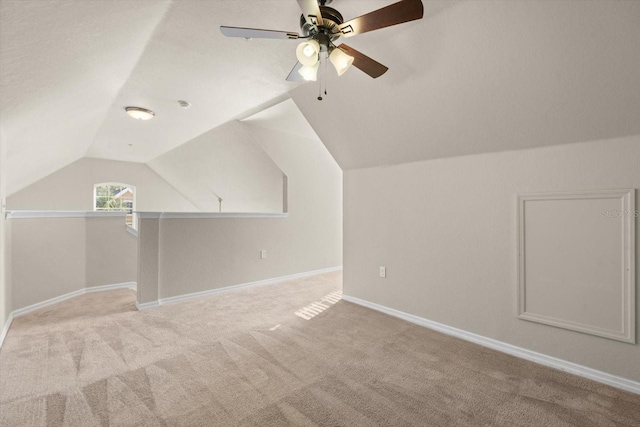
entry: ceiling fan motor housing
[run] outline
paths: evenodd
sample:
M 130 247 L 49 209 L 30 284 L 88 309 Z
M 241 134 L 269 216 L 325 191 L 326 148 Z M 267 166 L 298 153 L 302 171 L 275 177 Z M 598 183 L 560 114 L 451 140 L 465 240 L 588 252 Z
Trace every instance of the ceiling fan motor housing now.
M 314 39 L 316 34 L 323 34 L 327 36 L 330 42 L 340 37 L 341 33 L 335 28 L 344 22 L 342 15 L 335 9 L 327 6 L 321 5 L 320 7 L 323 23 L 320 27 L 312 24 L 307 21 L 304 15 L 301 15 L 300 24 L 301 31 L 304 36 L 310 36 Z M 318 40 L 322 46 L 326 46 L 321 40 Z

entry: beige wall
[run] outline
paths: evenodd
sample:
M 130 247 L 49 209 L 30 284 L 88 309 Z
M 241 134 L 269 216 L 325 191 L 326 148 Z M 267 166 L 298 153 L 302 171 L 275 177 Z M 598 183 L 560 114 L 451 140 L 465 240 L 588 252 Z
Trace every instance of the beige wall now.
M 343 204 L 342 185 L 342 170 L 320 140 L 307 138 L 250 125 L 246 125 L 247 132 L 254 140 L 274 161 L 288 177 L 288 204 L 289 219 L 294 225 L 290 232 L 299 233 L 300 245 L 306 245 L 306 255 L 315 254 L 325 254 L 334 261 L 342 262 L 342 208 Z
M 11 219 L 12 257 L 12 269 L 11 286 L 13 291 L 12 300 L 12 310 L 18 309 L 84 288 L 86 277 L 86 260 L 85 256 L 86 244 L 85 218 L 46 218 L 44 219 Z
M 4 247 L 5 251 L 4 258 L 4 297 L 5 321 L 8 320 L 8 316 L 13 310 L 12 301 L 13 303 L 12 278 L 12 249 L 11 226 L 11 222 L 4 219 L 4 228 L 5 236 Z
M 341 260 L 329 258 L 324 254 L 305 249 L 292 230 L 292 218 L 223 218 L 219 219 L 160 219 L 158 291 L 158 298 L 164 298 L 272 278 L 339 265 Z M 267 259 L 260 259 L 260 252 L 267 249 Z M 149 220 L 142 220 L 142 224 Z
M 6 188 L 6 142 L 4 134 L 0 129 L 0 330 L 1 332 L 10 312 L 10 297 L 8 293 L 9 289 L 6 285 L 6 259 L 7 253 L 6 249 L 5 210 Z
M 137 290 L 137 303 L 143 303 L 154 302 L 158 300 L 159 249 L 160 245 L 159 236 L 159 219 L 147 219 L 139 218 L 138 241 L 137 247 L 138 251 L 137 281 L 138 285 Z
M 99 218 L 87 218 L 86 223 L 86 286 L 90 287 L 136 281 L 137 259 L 137 241 L 136 237 L 124 231 L 123 218 Z
M 8 199 L 8 210 L 74 210 L 93 211 L 93 192 L 94 184 L 106 182 L 119 182 L 136 186 L 136 210 L 143 211 L 171 211 L 188 212 L 199 211 L 196 207 L 174 188 L 147 166 L 143 164 L 99 159 L 83 158 L 29 186 L 11 195 Z
M 282 212 L 283 202 L 283 173 L 268 155 L 248 136 L 244 124 L 235 121 L 230 122 L 203 134 L 184 144 L 160 156 L 148 163 L 151 168 L 184 194 L 203 212 L 219 212 L 218 196 L 223 199 L 222 212 L 250 212 L 271 213 Z
M 289 211 L 287 218 L 159 219 L 159 237 L 155 236 L 155 224 L 158 220 L 142 219 L 140 229 L 140 246 L 158 241 L 158 261 L 152 256 L 148 262 L 141 257 L 140 271 L 147 271 L 147 267 L 158 262 L 158 281 L 138 282 L 139 295 L 146 295 L 147 285 L 159 287 L 158 298 L 164 298 L 342 265 L 342 172 L 320 141 L 267 130 L 249 125 L 237 124 L 244 127 L 248 135 L 256 141 L 288 177 L 289 191 L 288 203 Z M 267 259 L 260 259 L 260 250 L 267 250 Z M 148 223 L 150 232 L 148 241 L 145 235 Z M 151 302 L 147 298 L 138 302 Z M 148 277 L 154 278 L 152 272 Z
M 82 218 L 36 218 L 10 219 L 11 259 L 11 275 L 9 284 L 12 289 L 11 310 L 15 310 L 88 287 L 136 281 L 137 254 L 135 237 L 126 232 L 123 217 L 92 218 Z
M 640 377 L 640 346 L 517 319 L 517 270 L 516 197 L 517 193 L 620 188 L 640 188 L 640 135 L 620 139 L 419 162 L 387 167 L 345 171 L 345 233 L 344 294 L 352 296 L 521 347 L 638 381 Z M 379 278 L 379 266 L 387 266 L 387 279 Z

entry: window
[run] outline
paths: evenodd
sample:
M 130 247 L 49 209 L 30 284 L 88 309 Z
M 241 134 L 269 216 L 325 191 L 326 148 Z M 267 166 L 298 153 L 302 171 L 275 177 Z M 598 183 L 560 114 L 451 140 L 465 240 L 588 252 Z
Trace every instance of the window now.
M 127 212 L 126 219 L 126 224 L 131 227 L 137 228 L 134 220 L 135 200 L 135 187 L 130 185 L 119 183 L 102 183 L 94 185 L 94 211 L 120 211 Z

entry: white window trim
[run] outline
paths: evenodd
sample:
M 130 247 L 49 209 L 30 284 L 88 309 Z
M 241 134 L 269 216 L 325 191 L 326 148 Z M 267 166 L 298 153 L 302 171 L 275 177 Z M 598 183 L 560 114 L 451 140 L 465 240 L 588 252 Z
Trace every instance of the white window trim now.
M 136 211 L 137 199 L 137 190 L 136 186 L 129 184 L 121 182 L 103 182 L 94 184 L 93 191 L 93 211 L 98 211 L 96 208 L 97 188 L 103 186 L 119 186 L 131 188 L 133 191 L 132 220 L 132 228 L 137 230 L 137 215 Z

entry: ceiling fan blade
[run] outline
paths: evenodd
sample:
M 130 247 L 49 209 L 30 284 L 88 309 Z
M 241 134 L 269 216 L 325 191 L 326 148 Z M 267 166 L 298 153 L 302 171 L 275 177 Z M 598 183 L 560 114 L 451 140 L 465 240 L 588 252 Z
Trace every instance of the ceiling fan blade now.
M 220 31 L 227 37 L 257 38 L 280 39 L 299 39 L 299 34 L 294 32 L 249 28 L 221 26 Z
M 323 24 L 323 20 L 318 2 L 318 0 L 297 0 L 298 3 L 302 11 L 304 16 L 309 24 L 318 26 Z
M 297 62 L 285 80 L 295 82 L 299 81 L 303 81 L 304 79 L 300 73 L 298 72 L 302 65 L 300 62 Z
M 379 77 L 385 73 L 389 68 L 385 66 L 345 44 L 342 44 L 336 47 L 351 56 L 355 58 L 352 65 L 364 72 L 373 78 Z
M 424 12 L 423 5 L 421 0 L 402 0 L 398 2 L 353 19 L 338 26 L 339 31 L 342 33 L 342 36 L 347 38 L 359 34 L 415 20 L 422 18 Z

